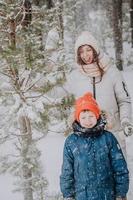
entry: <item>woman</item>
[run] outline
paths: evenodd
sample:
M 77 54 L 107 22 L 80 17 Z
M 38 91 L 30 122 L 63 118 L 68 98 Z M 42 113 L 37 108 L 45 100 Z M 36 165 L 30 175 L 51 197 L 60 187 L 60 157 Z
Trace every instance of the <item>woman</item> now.
M 89 32 L 86 31 L 81 33 L 81 34 L 77 39 L 75 45 L 75 54 L 78 70 L 76 69 L 72 72 L 67 83 L 70 91 L 72 93 L 77 97 L 81 96 L 84 92 L 91 91 L 96 99 L 102 110 L 107 117 L 108 125 L 108 130 L 117 134 L 115 134 L 125 153 L 125 136 L 123 133 L 130 136 L 133 132 L 133 127 L 131 123 L 131 100 L 124 80 L 120 71 L 116 67 L 112 66 L 108 57 L 100 50 L 96 40 Z M 75 80 L 77 84 L 73 84 L 73 80 Z

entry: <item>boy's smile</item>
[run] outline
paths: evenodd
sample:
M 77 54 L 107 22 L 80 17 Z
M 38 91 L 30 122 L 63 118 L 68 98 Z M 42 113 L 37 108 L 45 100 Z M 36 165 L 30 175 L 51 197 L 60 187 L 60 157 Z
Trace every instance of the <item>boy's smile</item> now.
M 91 128 L 95 126 L 97 122 L 97 119 L 95 114 L 91 111 L 85 110 L 86 111 L 82 111 L 79 116 L 79 121 L 81 126 L 85 128 Z

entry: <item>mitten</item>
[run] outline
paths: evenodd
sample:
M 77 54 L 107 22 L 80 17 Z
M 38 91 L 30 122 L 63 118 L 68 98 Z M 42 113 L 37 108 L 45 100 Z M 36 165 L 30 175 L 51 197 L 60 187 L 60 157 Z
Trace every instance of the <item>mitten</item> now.
M 121 124 L 124 131 L 124 134 L 127 136 L 131 136 L 133 133 L 133 124 L 132 124 L 127 120 L 123 120 Z

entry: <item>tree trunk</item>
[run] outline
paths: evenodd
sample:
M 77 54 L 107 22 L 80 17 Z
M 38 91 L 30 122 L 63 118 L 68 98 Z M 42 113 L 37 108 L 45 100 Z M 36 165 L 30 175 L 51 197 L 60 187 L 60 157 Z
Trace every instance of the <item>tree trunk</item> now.
M 76 10 L 75 16 L 76 14 L 75 20 L 76 30 L 78 34 L 84 30 L 85 30 L 86 25 L 85 20 L 85 9 L 86 9 L 84 4 L 83 4 L 81 0 L 80 0 L 76 2 L 76 7 L 75 12 Z
M 23 16 L 24 16 L 22 21 L 21 24 L 24 28 L 26 25 L 26 27 L 31 23 L 32 19 L 32 6 L 30 1 L 28 0 L 26 0 L 24 1 L 22 7 L 23 5 Z
M 30 121 L 28 117 L 26 116 L 21 116 L 19 119 L 20 127 L 20 131 L 22 135 L 22 156 L 23 160 L 22 175 L 24 182 L 24 191 L 23 189 L 24 196 L 24 200 L 33 200 L 33 196 L 32 183 L 32 170 L 33 169 L 29 168 L 30 160 L 31 159 L 27 156 L 30 145 L 32 141 L 32 137 Z
M 47 8 L 50 9 L 54 7 L 53 2 L 52 0 L 45 0 L 46 2 Z
M 64 19 L 65 23 L 64 30 L 64 42 L 65 56 L 65 60 L 68 65 L 69 66 L 74 67 L 74 63 L 73 65 L 74 59 L 74 49 L 75 33 L 75 14 L 74 10 L 75 12 L 75 7 L 73 8 L 74 4 L 75 6 L 76 1 L 70 0 L 69 2 L 65 1 L 64 2 L 64 8 L 63 6 L 64 12 Z
M 112 17 L 113 21 L 112 19 L 113 27 L 114 39 L 115 49 L 116 63 L 117 67 L 119 70 L 123 70 L 122 53 L 123 53 L 122 36 L 122 0 L 113 0 L 112 3 Z
M 64 32 L 63 19 L 63 0 L 58 0 L 59 4 L 58 13 L 59 23 L 60 37 L 63 41 L 64 36 Z
M 9 34 L 9 44 L 12 49 L 15 49 L 16 47 L 16 23 L 14 18 L 9 18 L 8 21 L 10 31 Z
M 47 7 L 47 9 L 52 9 L 50 8 L 54 7 L 53 1 L 51 0 L 33 0 L 33 3 L 37 6 L 41 6 L 46 5 Z
M 133 0 L 130 0 L 130 14 L 131 28 L 131 45 L 133 49 Z

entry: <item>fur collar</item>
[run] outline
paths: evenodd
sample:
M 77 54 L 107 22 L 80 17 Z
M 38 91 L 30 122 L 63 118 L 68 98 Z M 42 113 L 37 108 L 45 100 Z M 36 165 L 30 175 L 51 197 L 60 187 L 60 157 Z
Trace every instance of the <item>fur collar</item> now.
M 76 121 L 73 122 L 72 126 L 74 133 L 78 135 L 78 136 L 85 137 L 97 137 L 103 134 L 103 133 L 106 123 L 102 118 L 100 118 L 97 123 L 93 128 L 84 128 Z

